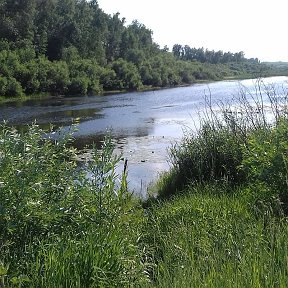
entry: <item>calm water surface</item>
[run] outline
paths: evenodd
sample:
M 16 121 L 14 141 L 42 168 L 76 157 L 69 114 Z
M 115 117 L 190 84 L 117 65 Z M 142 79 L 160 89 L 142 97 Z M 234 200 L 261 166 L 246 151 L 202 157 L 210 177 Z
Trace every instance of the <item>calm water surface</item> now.
M 78 123 L 78 130 L 75 134 L 77 148 L 82 148 L 94 142 L 98 142 L 109 129 L 116 141 L 116 153 L 121 154 L 128 159 L 128 177 L 130 188 L 138 194 L 145 196 L 148 185 L 156 179 L 159 173 L 169 169 L 167 148 L 182 138 L 184 130 L 195 129 L 198 124 L 198 112 L 204 109 L 205 95 L 210 98 L 213 106 L 217 109 L 217 101 L 227 102 L 238 95 L 241 90 L 249 91 L 251 95 L 255 94 L 256 80 L 244 80 L 242 81 L 224 81 L 205 84 L 197 84 L 187 87 L 174 88 L 155 91 L 130 93 L 101 96 L 60 98 L 41 100 L 32 100 L 0 105 L 0 121 L 7 120 L 9 124 L 22 128 L 34 121 L 44 128 L 49 127 L 50 122 L 57 127 L 63 127 L 64 131 L 69 129 L 73 121 Z M 287 88 L 287 77 L 271 77 L 263 80 L 266 85 L 274 85 L 281 95 Z M 119 163 L 119 171 L 123 168 L 123 163 Z

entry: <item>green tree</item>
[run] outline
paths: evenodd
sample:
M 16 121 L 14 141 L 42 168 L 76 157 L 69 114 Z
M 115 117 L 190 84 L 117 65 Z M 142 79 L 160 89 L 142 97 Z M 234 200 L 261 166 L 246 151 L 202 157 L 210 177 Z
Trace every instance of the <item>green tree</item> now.
M 108 24 L 108 28 L 109 32 L 107 36 L 106 45 L 105 43 L 106 53 L 106 57 L 109 62 L 110 62 L 119 58 L 120 54 L 120 47 L 122 35 L 124 28 L 125 19 L 124 18 L 120 19 L 119 17 L 120 13 L 116 13 L 109 19 Z
M 115 89 L 121 89 L 136 90 L 141 88 L 142 86 L 141 78 L 140 76 L 137 68 L 133 63 L 125 61 L 124 59 L 119 59 L 115 61 L 112 64 L 111 68 L 115 71 L 116 77 L 113 87 Z
M 174 56 L 176 59 L 180 59 L 182 56 L 182 45 L 178 44 L 175 44 L 172 49 L 172 52 Z
M 24 0 L 20 1 L 8 0 L 1 0 L 0 7 L 0 38 L 5 39 L 9 41 L 16 42 L 24 39 L 27 40 L 32 41 L 34 34 L 34 17 L 35 13 L 36 1 L 34 0 Z

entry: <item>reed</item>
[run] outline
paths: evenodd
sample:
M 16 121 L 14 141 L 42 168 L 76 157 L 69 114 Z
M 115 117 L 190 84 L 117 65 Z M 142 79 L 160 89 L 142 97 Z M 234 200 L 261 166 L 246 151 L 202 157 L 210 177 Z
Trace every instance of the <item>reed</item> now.
M 273 129 L 279 130 L 281 121 L 287 121 L 288 101 L 287 91 L 284 90 L 280 92 L 273 86 L 265 85 L 259 80 L 256 84 L 255 91 L 249 91 L 242 87 L 240 93 L 229 102 L 217 102 L 213 103 L 211 94 L 205 97 L 205 108 L 199 112 L 199 118 L 200 127 L 195 130 L 187 131 L 181 142 L 173 145 L 169 152 L 170 154 L 171 170 L 163 175 L 163 180 L 159 181 L 158 186 L 159 196 L 165 198 L 178 193 L 191 183 L 201 183 L 222 181 L 230 183 L 230 185 L 238 185 L 247 182 L 248 178 L 247 170 L 241 168 L 244 155 L 251 148 L 252 138 L 258 133 L 262 133 L 263 138 L 268 139 L 271 135 Z M 283 136 L 286 133 L 282 131 Z

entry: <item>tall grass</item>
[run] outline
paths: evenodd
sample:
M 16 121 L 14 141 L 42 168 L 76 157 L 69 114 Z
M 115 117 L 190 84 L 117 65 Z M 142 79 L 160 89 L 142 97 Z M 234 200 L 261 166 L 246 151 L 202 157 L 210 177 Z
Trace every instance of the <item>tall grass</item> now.
M 159 198 L 149 203 L 147 211 L 148 218 L 146 231 L 152 231 L 147 234 L 145 240 L 147 244 L 152 247 L 150 257 L 155 265 L 150 272 L 150 287 L 286 287 L 288 279 L 287 257 L 288 249 L 287 239 L 288 233 L 287 213 L 288 209 L 288 145 L 287 92 L 280 96 L 273 87 L 257 87 L 253 93 L 243 90 L 240 96 L 232 103 L 220 103 L 217 110 L 207 97 L 207 105 L 202 115 L 200 128 L 196 132 L 185 135 L 181 143 L 171 148 L 172 169 L 161 177 L 158 183 Z
M 144 281 L 145 264 L 142 259 L 142 253 L 138 248 L 138 242 L 144 217 L 137 203 L 127 191 L 125 174 L 121 177 L 119 185 L 115 172 L 115 167 L 118 163 L 118 157 L 113 156 L 113 143 L 108 137 L 103 143 L 101 152 L 94 148 L 92 159 L 79 169 L 77 161 L 77 150 L 71 147 L 71 135 L 55 137 L 45 133 L 35 125 L 31 126 L 26 134 L 21 134 L 4 124 L 0 128 L 0 279 L 1 286 L 42 287 L 102 287 L 125 286 L 129 283 Z M 91 177 L 87 177 L 88 170 Z
M 288 101 L 288 95 L 287 91 L 283 90 L 280 96 L 274 86 L 265 85 L 258 81 L 254 91 L 247 91 L 243 87 L 239 95 L 227 103 L 219 102 L 213 103 L 211 99 L 211 95 L 205 98 L 205 108 L 200 114 L 200 127 L 195 131 L 187 132 L 180 143 L 174 145 L 170 151 L 170 156 L 172 169 L 164 175 L 158 186 L 160 197 L 168 197 L 182 190 L 188 185 L 192 183 L 199 183 L 221 181 L 228 182 L 232 185 L 237 185 L 243 183 L 248 180 L 247 170 L 240 168 L 245 155 L 252 149 L 252 139 L 256 137 L 261 142 L 259 132 L 263 139 L 275 139 L 273 133 L 279 135 L 282 133 L 282 143 L 286 137 L 285 126 L 287 121 Z M 272 132 L 274 128 L 279 132 Z

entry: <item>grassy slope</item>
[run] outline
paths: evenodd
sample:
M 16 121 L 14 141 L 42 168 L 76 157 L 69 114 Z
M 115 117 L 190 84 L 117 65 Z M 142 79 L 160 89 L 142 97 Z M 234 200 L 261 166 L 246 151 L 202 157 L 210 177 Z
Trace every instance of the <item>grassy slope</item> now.
M 155 282 L 150 286 L 161 287 L 285 287 L 287 282 L 288 244 L 286 240 L 288 235 L 288 226 L 286 220 L 275 218 L 270 212 L 268 208 L 258 213 L 255 209 L 251 209 L 251 201 L 245 195 L 245 188 L 234 190 L 232 194 L 227 194 L 226 188 L 215 185 L 190 188 L 186 190 L 186 194 L 165 202 L 160 203 L 150 208 L 150 228 L 151 234 L 149 240 L 154 248 L 154 260 L 157 264 L 154 276 Z
M 273 126 L 267 119 L 265 111 L 261 109 L 261 102 L 248 102 L 244 96 L 238 106 L 242 116 L 224 113 L 224 119 L 212 110 L 196 134 L 189 135 L 183 139 L 181 144 L 172 149 L 172 170 L 164 175 L 158 183 L 158 189 L 161 200 L 151 205 L 148 209 L 149 220 L 147 242 L 152 248 L 151 257 L 155 266 L 151 286 L 160 287 L 287 287 L 288 275 L 288 246 L 287 242 L 288 230 L 287 214 L 288 208 L 287 186 L 288 172 L 288 139 L 287 96 L 279 97 L 275 94 L 270 100 L 272 107 L 276 107 Z

